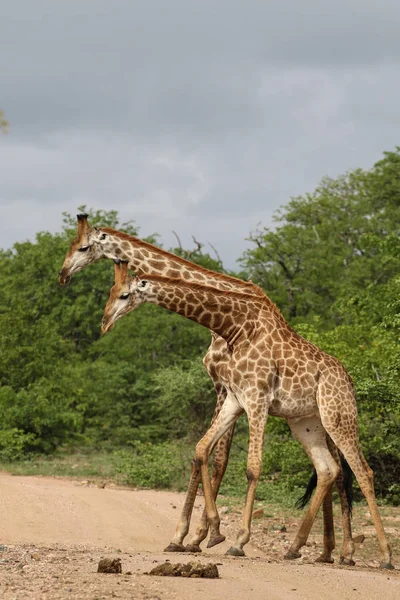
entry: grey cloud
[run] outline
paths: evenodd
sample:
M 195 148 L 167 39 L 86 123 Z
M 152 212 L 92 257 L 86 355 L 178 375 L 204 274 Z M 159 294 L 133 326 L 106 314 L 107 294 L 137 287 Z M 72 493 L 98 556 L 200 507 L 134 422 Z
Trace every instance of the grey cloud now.
M 7 6 L 0 47 L 7 60 L 3 64 L 3 99 L 14 122 L 39 131 L 61 128 L 66 124 L 96 127 L 102 114 L 104 129 L 116 127 L 132 132 L 149 135 L 176 131 L 187 134 L 228 130 L 239 117 L 250 126 L 258 122 L 263 112 L 257 98 L 261 79 L 272 69 L 358 67 L 399 58 L 398 34 L 400 22 L 400 4 L 387 0 L 379 4 L 372 0 L 325 2 L 320 0 L 231 2 L 227 0 L 196 2 L 180 0 L 136 2 L 119 1 L 94 3 L 86 0 L 55 4 L 40 0 L 34 3 L 21 0 Z
M 176 243 L 171 230 L 176 230 L 186 245 L 191 246 L 191 233 L 217 247 L 230 267 L 246 245 L 245 238 L 258 223 L 271 224 L 273 210 L 293 196 L 313 190 L 323 175 L 335 176 L 351 168 L 369 166 L 399 142 L 400 46 L 398 39 L 400 8 L 398 1 L 352 0 L 252 1 L 124 0 L 71 0 L 67 2 L 15 0 L 2 9 L 2 32 L 0 38 L 0 104 L 10 122 L 10 135 L 0 138 L 0 217 L 6 225 L 3 246 L 33 235 L 39 229 L 59 230 L 62 210 L 74 213 L 79 204 L 120 211 L 122 220 L 135 219 L 144 235 L 158 231 L 167 246 Z

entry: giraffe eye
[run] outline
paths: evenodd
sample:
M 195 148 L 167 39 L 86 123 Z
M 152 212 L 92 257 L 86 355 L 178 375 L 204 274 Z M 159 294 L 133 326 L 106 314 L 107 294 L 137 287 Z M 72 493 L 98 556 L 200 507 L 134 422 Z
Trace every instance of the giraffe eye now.
M 121 299 L 125 300 L 129 298 L 130 294 L 130 292 L 124 292 L 126 293 L 122 293 L 119 297 Z
M 89 246 L 83 246 L 79 248 L 78 251 L 81 252 L 86 252 L 89 248 Z

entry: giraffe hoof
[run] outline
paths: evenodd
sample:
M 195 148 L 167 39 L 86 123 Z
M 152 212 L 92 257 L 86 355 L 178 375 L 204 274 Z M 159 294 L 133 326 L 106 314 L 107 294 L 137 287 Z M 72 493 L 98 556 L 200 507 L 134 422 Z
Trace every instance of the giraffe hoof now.
M 184 546 L 180 544 L 170 543 L 164 550 L 164 552 L 185 552 L 185 548 Z
M 201 553 L 202 551 L 199 545 L 188 544 L 185 548 L 185 552 L 192 553 Z
M 380 565 L 381 568 L 384 569 L 393 570 L 394 568 L 394 567 L 391 563 L 387 562 L 381 562 Z
M 232 547 L 228 549 L 225 554 L 227 555 L 234 556 L 241 556 L 239 557 L 245 556 L 245 552 L 241 549 L 234 547 Z
M 296 551 L 296 552 L 289 551 L 285 554 L 284 559 L 287 560 L 291 560 L 296 559 L 301 557 L 301 555 L 300 553 Z
M 209 540 L 207 544 L 207 548 L 210 548 L 218 544 L 223 542 L 226 539 L 225 536 L 220 534 L 220 535 L 214 537 Z
M 314 561 L 317 563 L 323 563 L 330 564 L 334 563 L 334 559 L 332 557 L 328 557 L 321 555 Z
M 355 564 L 356 564 L 354 560 L 345 558 L 344 557 L 340 557 L 340 561 L 339 561 L 341 565 L 350 566 L 355 566 Z

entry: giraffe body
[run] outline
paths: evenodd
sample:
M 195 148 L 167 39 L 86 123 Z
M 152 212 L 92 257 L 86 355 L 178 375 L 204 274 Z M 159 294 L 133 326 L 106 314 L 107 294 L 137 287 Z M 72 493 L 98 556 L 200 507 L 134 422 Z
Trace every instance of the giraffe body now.
M 368 503 L 377 532 L 383 557 L 382 566 L 391 568 L 391 555 L 377 507 L 373 487 L 373 475 L 366 462 L 359 445 L 356 401 L 351 378 L 337 359 L 328 355 L 300 336 L 289 326 L 278 310 L 268 298 L 239 292 L 228 292 L 182 280 L 151 275 L 144 279 L 127 277 L 127 264 L 116 266 L 116 282 L 110 293 L 103 320 L 103 331 L 110 329 L 116 320 L 144 302 L 151 302 L 178 313 L 212 330 L 226 341 L 229 358 L 223 362 L 218 377 L 226 389 L 226 399 L 208 431 L 196 447 L 193 475 L 201 474 L 208 518 L 211 531 L 208 547 L 220 542 L 219 519 L 208 469 L 208 457 L 220 438 L 231 428 L 242 413 L 246 412 L 249 423 L 249 447 L 247 469 L 248 486 L 242 526 L 235 543 L 228 553 L 236 556 L 244 554 L 243 546 L 249 541 L 251 518 L 257 484 L 261 471 L 264 431 L 268 414 L 286 418 L 294 436 L 303 444 L 318 473 L 317 489 L 295 540 L 288 553 L 288 559 L 299 556 L 298 550 L 304 545 L 319 507 L 326 497 L 339 473 L 339 466 L 329 450 L 326 433 L 343 453 L 356 476 Z
M 110 228 L 89 228 L 86 215 L 78 215 L 78 236 L 72 241 L 59 276 L 61 285 L 67 284 L 72 275 L 92 263 L 104 258 L 123 259 L 129 261 L 129 267 L 137 273 L 149 273 L 172 276 L 180 275 L 183 279 L 199 283 L 206 282 L 221 290 L 244 291 L 265 297 L 262 290 L 250 282 L 246 282 L 210 271 L 138 239 Z M 207 537 L 209 524 L 206 510 L 204 510 L 200 523 L 194 536 L 188 546 L 183 547 L 183 541 L 189 530 L 190 519 L 200 478 L 199 469 L 193 468 L 185 502 L 173 540 L 166 550 L 185 550 L 200 551 L 199 543 Z M 217 396 L 217 402 L 212 423 L 216 419 L 226 399 L 228 391 L 222 380 L 226 376 L 230 357 L 229 349 L 224 339 L 213 333 L 211 343 L 204 360 L 205 366 L 214 383 Z M 216 445 L 214 456 L 212 486 L 215 499 L 227 465 L 234 428 L 234 424 L 220 439 Z M 341 554 L 341 561 L 353 565 L 354 544 L 351 535 L 350 513 L 342 478 L 340 473 L 336 481 L 341 502 L 344 534 L 344 541 Z M 333 529 L 331 490 L 323 504 L 324 520 L 324 552 L 320 559 L 331 563 L 331 551 L 335 547 Z M 340 463 L 336 447 L 331 443 L 331 452 Z M 223 541 L 223 536 L 219 536 L 219 541 Z

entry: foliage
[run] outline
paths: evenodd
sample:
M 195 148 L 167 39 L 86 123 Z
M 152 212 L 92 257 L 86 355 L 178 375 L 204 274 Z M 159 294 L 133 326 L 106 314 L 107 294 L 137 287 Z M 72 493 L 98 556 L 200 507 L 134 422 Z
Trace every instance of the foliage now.
M 29 451 L 32 447 L 34 442 L 34 435 L 30 433 L 25 433 L 21 430 L 14 428 L 8 429 L 4 428 L 0 430 L 0 459 L 6 461 L 12 461 L 19 460 L 26 456 Z
M 100 321 L 113 279 L 113 263 L 103 261 L 76 275 L 68 289 L 60 289 L 57 277 L 69 241 L 75 233 L 76 225 L 70 215 L 64 215 L 64 226 L 61 234 L 38 233 L 35 242 L 16 243 L 12 250 L 0 252 L 0 407 L 2 418 L 0 429 L 16 429 L 33 436 L 35 451 L 51 452 L 62 443 L 77 443 L 115 446 L 129 444 L 132 439 L 153 440 L 165 438 L 164 425 L 154 420 L 162 409 L 154 397 L 162 380 L 154 374 L 184 361 L 190 371 L 191 361 L 203 355 L 211 337 L 206 330 L 176 315 L 153 306 L 144 306 L 118 324 L 113 332 L 102 338 L 100 332 Z M 116 227 L 136 235 L 138 229 L 131 223 L 119 224 L 116 212 L 90 212 L 90 222 Z M 205 262 L 213 260 L 199 251 L 196 258 Z M 158 237 L 154 235 L 146 240 L 155 243 Z M 210 385 L 204 373 L 205 386 Z
M 162 426 L 167 438 L 174 437 L 183 438 L 188 436 L 197 441 L 207 428 L 216 402 L 213 384 L 205 371 L 200 358 L 192 360 L 158 370 L 154 376 L 154 398 L 153 402 L 157 411 L 157 420 Z
M 383 285 L 399 272 L 400 262 L 400 252 L 385 252 L 384 245 L 390 240 L 398 247 L 398 238 L 400 231 L 400 186 L 397 179 L 400 169 L 400 149 L 386 155 L 370 172 L 356 170 L 336 179 L 325 178 L 313 193 L 293 199 L 277 213 L 275 218 L 277 225 L 276 229 L 262 228 L 252 233 L 249 239 L 256 246 L 246 251 L 241 261 L 251 278 L 262 286 L 292 322 L 301 321 L 317 316 L 323 320 L 325 328 L 341 323 L 347 317 L 338 309 L 337 300 L 343 296 L 349 296 L 355 291 L 363 290 L 367 285 Z
M 122 450 L 115 453 L 117 461 L 117 471 L 123 474 L 126 483 L 134 486 L 148 488 L 181 488 L 182 482 L 187 482 L 190 474 L 190 456 L 188 450 L 188 446 L 177 441 L 160 443 L 156 445 L 146 442 L 138 442 L 134 443 L 131 451 Z
M 201 361 L 211 340 L 209 332 L 192 322 L 158 307 L 146 305 L 124 318 L 103 338 L 100 333 L 100 321 L 113 279 L 113 263 L 104 260 L 75 275 L 68 289 L 61 289 L 56 278 L 76 226 L 75 219 L 66 213 L 61 233 L 39 232 L 33 242 L 16 243 L 12 249 L 0 252 L 0 459 L 17 461 L 27 455 L 46 454 L 78 446 L 112 454 L 127 481 L 138 486 L 183 486 L 189 472 L 194 443 L 208 427 L 215 404 L 215 393 Z M 261 228 L 250 235 L 252 246 L 241 256 L 242 273 L 263 287 L 299 333 L 342 361 L 354 380 L 358 398 L 361 439 L 366 456 L 374 470 L 378 496 L 399 504 L 400 492 L 397 475 L 400 468 L 400 358 L 399 347 L 400 321 L 400 150 L 396 148 L 368 171 L 357 170 L 336 179 L 324 179 L 314 193 L 293 199 L 276 214 L 276 229 Z M 309 461 L 282 420 L 269 419 L 264 454 L 264 469 L 257 493 L 259 498 L 272 500 L 276 495 L 291 497 L 305 484 L 311 471 Z M 241 418 L 236 429 L 231 458 L 221 489 L 227 493 L 245 493 L 247 430 L 245 420 Z M 182 248 L 179 238 L 175 253 L 217 271 L 225 270 L 217 252 L 210 256 L 196 239 L 192 250 Z M 136 223 L 119 223 L 117 212 L 89 211 L 90 221 L 138 234 Z M 156 233 L 147 240 L 158 244 Z

